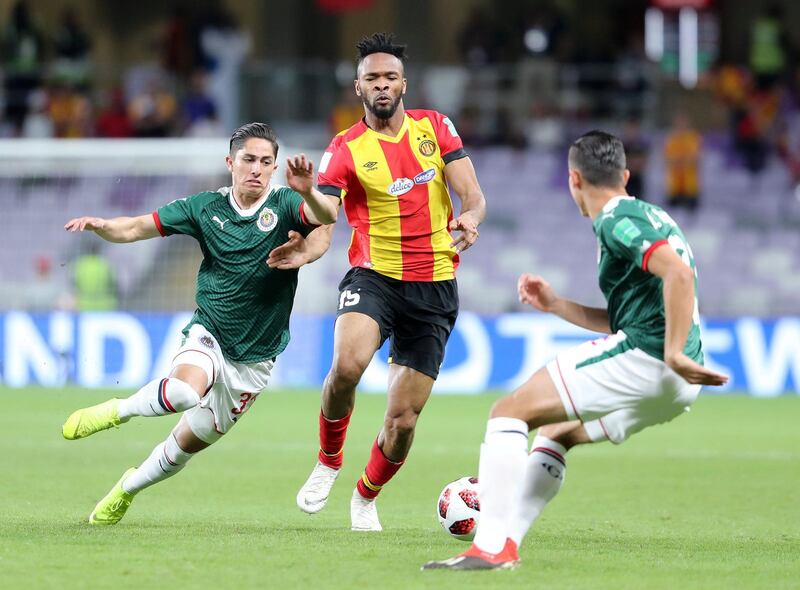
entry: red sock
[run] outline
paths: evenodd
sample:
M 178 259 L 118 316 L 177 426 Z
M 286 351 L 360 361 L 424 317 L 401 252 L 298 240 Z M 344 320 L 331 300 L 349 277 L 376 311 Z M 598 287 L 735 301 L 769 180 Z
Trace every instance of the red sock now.
M 373 445 L 369 461 L 361 478 L 357 483 L 357 488 L 362 497 L 370 499 L 374 498 L 378 495 L 384 485 L 391 479 L 402 466 L 404 462 L 395 463 L 386 458 L 379 446 L 377 439 Z
M 343 461 L 343 449 L 348 427 L 350 421 L 351 413 L 338 420 L 330 420 L 326 418 L 321 409 L 319 419 L 319 426 L 320 450 L 318 454 L 318 458 L 319 462 L 333 469 L 340 469 Z

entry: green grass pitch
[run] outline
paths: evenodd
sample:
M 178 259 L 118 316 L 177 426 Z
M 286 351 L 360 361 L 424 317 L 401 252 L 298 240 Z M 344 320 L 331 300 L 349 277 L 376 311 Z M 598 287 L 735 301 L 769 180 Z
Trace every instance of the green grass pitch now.
M 0 588 L 314 588 L 592 588 L 800 588 L 800 397 L 759 400 L 740 396 L 702 397 L 689 415 L 642 433 L 620 447 L 604 444 L 577 449 L 570 454 L 566 487 L 545 513 L 521 548 L 522 566 L 513 572 L 419 572 L 419 566 L 428 559 L 450 557 L 467 546 L 445 536 L 435 517 L 435 500 L 444 483 L 477 472 L 478 448 L 493 396 L 434 396 L 422 416 L 409 462 L 378 499 L 384 533 L 362 534 L 349 532 L 349 497 L 380 424 L 386 400 L 380 396 L 360 395 L 347 443 L 345 465 L 325 512 L 311 517 L 295 508 L 294 495 L 315 462 L 318 392 L 265 393 L 236 428 L 219 443 L 194 459 L 181 474 L 140 494 L 124 520 L 117 527 L 95 528 L 86 523 L 87 514 L 127 467 L 137 465 L 167 433 L 177 418 L 139 419 L 86 440 L 64 441 L 60 433 L 61 423 L 72 410 L 105 399 L 104 392 L 75 389 L 0 389 L 3 410 L 0 416 Z

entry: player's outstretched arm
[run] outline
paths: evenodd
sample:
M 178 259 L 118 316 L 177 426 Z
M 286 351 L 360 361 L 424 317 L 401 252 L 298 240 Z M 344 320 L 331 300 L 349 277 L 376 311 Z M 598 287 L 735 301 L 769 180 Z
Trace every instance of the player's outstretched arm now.
M 286 176 L 289 187 L 299 193 L 305 202 L 305 214 L 310 222 L 317 225 L 330 224 L 336 221 L 340 204 L 339 199 L 323 194 L 314 187 L 313 176 L 313 162 L 303 154 L 299 154 L 287 159 L 287 167 Z
M 520 302 L 531 306 L 540 311 L 556 315 L 573 324 L 595 332 L 604 333 L 611 333 L 607 309 L 588 307 L 560 297 L 545 279 L 539 276 L 527 273 L 520 276 L 518 283 L 518 293 Z
M 461 210 L 459 216 L 452 220 L 449 225 L 449 230 L 462 232 L 450 245 L 460 252 L 472 246 L 479 237 L 478 226 L 484 219 L 486 214 L 486 201 L 481 189 L 471 160 L 467 156 L 447 163 L 444 169 L 446 179 L 461 200 Z
M 728 377 L 710 370 L 685 355 L 683 351 L 692 325 L 695 302 L 694 272 L 678 255 L 671 247 L 659 247 L 651 253 L 648 263 L 648 271 L 662 278 L 665 315 L 664 362 L 689 383 L 705 385 L 723 385 L 728 381 Z
M 324 225 L 315 229 L 305 238 L 299 233 L 293 230 L 288 233 L 288 241 L 270 252 L 267 262 L 269 267 L 283 270 L 294 269 L 313 262 L 320 258 L 328 249 L 330 245 L 333 227 L 332 225 Z
M 94 231 L 98 236 L 110 242 L 121 243 L 127 243 L 152 238 L 160 235 L 152 215 L 148 214 L 136 217 L 119 217 L 111 219 L 107 219 L 96 217 L 81 217 L 70 220 L 63 228 L 67 231 L 73 232 L 80 231 Z

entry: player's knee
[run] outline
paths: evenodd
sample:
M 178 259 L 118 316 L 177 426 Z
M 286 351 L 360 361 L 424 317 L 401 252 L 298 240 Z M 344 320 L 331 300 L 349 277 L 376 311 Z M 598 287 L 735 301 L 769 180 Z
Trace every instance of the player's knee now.
M 490 418 L 504 417 L 521 419 L 527 421 L 529 417 L 513 395 L 508 395 L 498 400 L 494 403 L 490 412 Z
M 403 439 L 411 436 L 414 432 L 419 414 L 411 409 L 387 415 L 384 425 L 386 431 L 390 433 L 395 437 Z
M 179 423 L 172 431 L 179 449 L 185 453 L 192 454 L 202 451 L 211 445 L 211 442 L 207 442 L 198 437 L 187 420 L 182 419 Z
M 210 355 L 195 349 L 188 348 L 180 350 L 173 361 L 173 367 L 171 371 L 170 377 L 179 379 L 188 384 L 202 397 L 208 392 L 214 383 L 216 372 L 214 361 Z
M 200 398 L 204 397 L 213 381 L 213 377 L 210 378 L 204 369 L 194 365 L 182 364 L 175 367 L 169 376 L 173 387 L 180 388 L 189 388 Z
M 330 371 L 329 379 L 332 386 L 337 390 L 343 389 L 348 390 L 356 387 L 366 367 L 354 359 L 342 358 L 341 357 L 336 359 Z
M 583 444 L 592 442 L 582 425 L 578 420 L 573 422 L 565 422 L 546 425 L 539 428 L 537 434 L 554 441 L 569 449 L 579 444 Z

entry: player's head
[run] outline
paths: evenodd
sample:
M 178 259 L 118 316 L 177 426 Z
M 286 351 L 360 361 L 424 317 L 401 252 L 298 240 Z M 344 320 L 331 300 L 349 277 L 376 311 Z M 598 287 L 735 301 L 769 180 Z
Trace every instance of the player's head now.
M 241 126 L 234 131 L 231 137 L 229 153 L 226 157 L 226 165 L 231 172 L 234 191 L 239 195 L 247 197 L 259 197 L 268 189 L 272 175 L 277 167 L 278 144 L 276 135 L 268 124 L 257 122 L 252 122 Z
M 586 200 L 589 195 L 598 191 L 606 193 L 626 194 L 625 189 L 629 173 L 626 167 L 626 157 L 622 141 L 612 134 L 595 130 L 584 134 L 572 143 L 568 152 L 569 185 L 570 191 L 583 216 L 589 215 Z
M 406 46 L 394 43 L 394 35 L 386 33 L 377 33 L 362 39 L 357 45 L 357 78 L 355 82 L 355 90 L 368 111 L 380 119 L 391 119 L 401 102 L 406 90 L 406 82 L 403 63 L 406 57 Z

